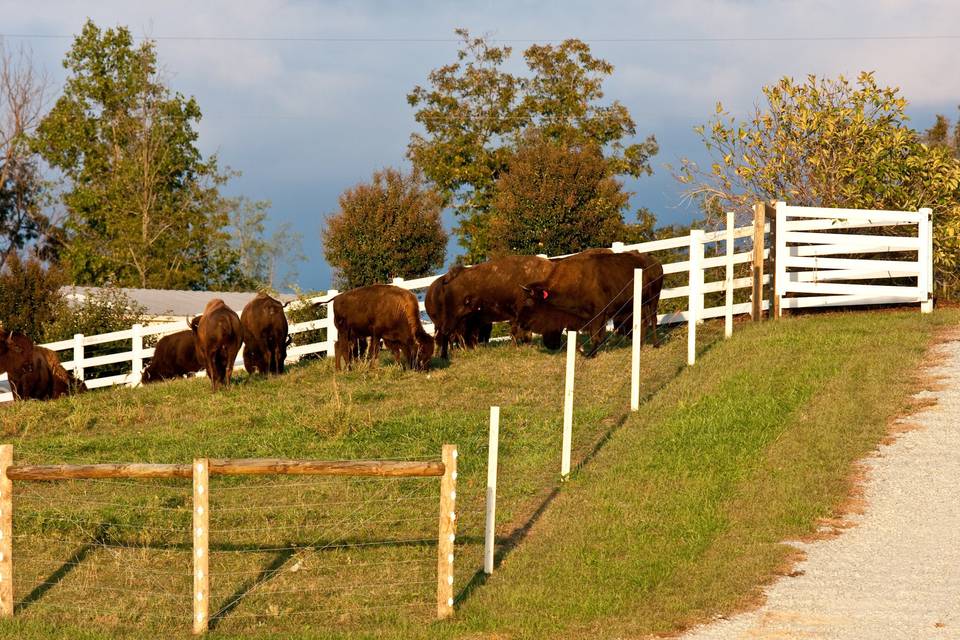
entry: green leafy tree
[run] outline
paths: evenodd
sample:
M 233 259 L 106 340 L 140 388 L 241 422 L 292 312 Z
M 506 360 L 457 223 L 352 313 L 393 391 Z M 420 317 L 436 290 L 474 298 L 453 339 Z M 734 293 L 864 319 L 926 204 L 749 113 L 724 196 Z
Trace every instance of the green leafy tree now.
M 623 191 L 621 182 L 609 174 L 603 154 L 595 144 L 587 143 L 582 146 L 569 146 L 554 141 L 544 133 L 530 132 L 511 160 L 508 171 L 500 176 L 496 184 L 490 222 L 491 247 L 494 253 L 544 254 L 555 255 L 577 252 L 587 248 L 606 245 L 623 238 L 624 232 L 622 213 L 628 204 L 629 194 Z
M 627 144 L 637 129 L 626 107 L 615 101 L 608 105 L 601 104 L 603 80 L 613 72 L 613 65 L 592 55 L 588 45 L 576 39 L 567 40 L 558 45 L 532 45 L 523 54 L 530 75 L 520 76 L 502 70 L 512 51 L 510 47 L 494 47 L 484 38 L 470 37 L 468 30 L 458 29 L 462 42 L 456 61 L 430 72 L 428 86 L 416 86 L 408 96 L 408 103 L 417 109 L 414 117 L 424 130 L 411 136 L 408 157 L 439 190 L 445 206 L 452 205 L 460 220 L 457 232 L 468 261 L 482 260 L 491 249 L 490 216 L 497 179 L 509 169 L 509 163 L 529 127 L 541 129 L 548 138 L 561 145 L 597 145 L 605 154 L 608 175 L 640 176 L 651 173 L 649 159 L 659 149 L 652 135 L 641 143 Z
M 282 223 L 268 238 L 265 234 L 265 224 L 271 204 L 268 200 L 252 201 L 244 197 L 239 197 L 231 200 L 231 211 L 230 216 L 232 245 L 239 258 L 239 267 L 244 277 L 260 286 L 275 290 L 279 286 L 290 286 L 297 275 L 297 264 L 306 260 L 302 247 L 302 235 L 293 231 L 289 223 Z M 284 267 L 284 283 L 278 282 L 281 267 Z
M 700 202 L 709 219 L 719 212 L 734 210 L 746 214 L 754 201 L 780 199 L 796 205 L 913 211 L 925 206 L 934 210 L 934 261 L 938 293 L 955 292 L 960 272 L 960 165 L 948 145 L 924 145 L 922 136 L 907 125 L 906 100 L 896 88 L 878 86 L 872 73 L 864 72 L 854 84 L 843 77 L 825 80 L 810 75 L 803 84 L 785 77 L 776 84 L 762 88 L 766 104 L 757 106 L 749 120 L 739 122 L 718 103 L 713 121 L 696 129 L 713 159 L 708 171 L 685 160 L 677 177 L 690 186 L 689 195 Z
M 952 152 L 955 157 L 960 158 L 960 119 L 955 123 L 951 135 L 949 118 L 941 114 L 937 114 L 934 125 L 924 133 L 924 142 L 930 146 L 947 148 Z
M 0 326 L 7 331 L 18 331 L 25 334 L 35 341 L 40 341 L 44 335 L 44 327 L 54 321 L 63 304 L 60 288 L 64 283 L 64 274 L 55 266 L 46 266 L 33 255 L 23 260 L 16 251 L 9 255 L 0 275 Z
M 63 199 L 66 209 L 66 244 L 61 255 L 62 264 L 76 283 L 169 288 L 230 288 L 242 283 L 236 255 L 229 246 L 228 214 L 218 190 L 228 177 L 219 171 L 216 155 L 204 159 L 196 146 L 201 112 L 196 100 L 170 91 L 160 79 L 154 42 L 148 40 L 137 46 L 127 28 L 102 30 L 88 20 L 63 62 L 69 74 L 61 96 L 39 125 L 34 144 L 45 160 L 68 180 Z
M 416 170 L 408 174 L 390 168 L 374 173 L 372 182 L 359 184 L 345 191 L 339 198 L 340 211 L 328 217 L 323 235 L 323 243 L 326 260 L 335 269 L 338 286 L 349 288 L 388 282 L 394 277 L 415 278 L 433 273 L 444 265 L 447 237 L 441 223 L 442 198 L 435 191 L 425 185 L 422 175 Z

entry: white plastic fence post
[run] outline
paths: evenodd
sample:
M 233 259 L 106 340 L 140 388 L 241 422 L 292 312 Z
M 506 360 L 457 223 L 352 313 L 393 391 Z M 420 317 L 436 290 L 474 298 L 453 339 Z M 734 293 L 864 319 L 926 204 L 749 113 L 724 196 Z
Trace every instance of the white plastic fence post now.
M 132 325 L 132 352 L 131 361 L 132 365 L 131 370 L 130 386 L 135 386 L 140 383 L 143 369 L 143 327 L 140 323 Z
M 405 281 L 403 277 L 396 277 L 392 278 L 392 284 L 396 286 L 402 286 L 404 282 Z
M 782 316 L 782 301 L 785 294 L 787 280 L 785 263 L 787 255 L 786 240 L 787 227 L 786 223 L 787 207 L 786 202 L 778 201 L 775 207 L 776 211 L 775 226 L 773 227 L 776 231 L 774 241 L 774 309 L 770 310 L 771 317 L 775 312 L 777 317 Z
M 634 273 L 633 310 L 631 377 L 631 411 L 637 411 L 639 407 L 640 375 L 640 357 L 643 333 L 642 310 L 642 292 L 643 280 L 642 269 L 636 268 Z
M 611 250 L 615 253 L 620 253 L 625 251 L 625 243 L 617 241 L 619 242 L 613 242 L 611 246 Z
M 931 313 L 933 309 L 933 291 L 934 287 L 933 270 L 933 244 L 932 221 L 932 209 L 922 207 L 919 211 L 922 217 L 918 229 L 920 248 L 918 252 L 918 297 L 921 301 L 920 306 L 921 313 Z
M 332 289 L 327 292 L 328 299 L 330 300 L 327 304 L 327 344 L 326 351 L 327 357 L 334 357 L 335 351 L 335 345 L 338 335 L 334 320 L 334 307 L 332 298 L 340 292 L 336 289 Z
M 488 457 L 486 503 L 485 539 L 484 550 L 484 573 L 490 576 L 493 572 L 494 564 L 495 540 L 496 493 L 498 453 L 500 406 L 490 406 Z
M 727 212 L 726 243 L 725 297 L 725 337 L 728 338 L 732 336 L 733 330 L 733 296 L 734 254 L 734 238 L 735 216 L 734 212 Z
M 569 477 L 572 440 L 572 433 L 575 363 L 578 332 L 567 330 L 567 351 L 565 381 L 562 446 L 561 479 L 565 480 Z
M 80 381 L 84 380 L 84 371 L 83 367 L 84 353 L 84 346 L 83 342 L 84 338 L 84 334 L 75 334 L 74 339 L 73 356 L 74 368 L 73 372 L 75 377 Z
M 703 272 L 702 268 L 703 256 L 703 246 L 704 230 L 691 230 L 690 235 L 689 261 L 688 326 L 688 366 L 696 363 L 696 325 L 701 314 L 702 302 L 702 292 Z

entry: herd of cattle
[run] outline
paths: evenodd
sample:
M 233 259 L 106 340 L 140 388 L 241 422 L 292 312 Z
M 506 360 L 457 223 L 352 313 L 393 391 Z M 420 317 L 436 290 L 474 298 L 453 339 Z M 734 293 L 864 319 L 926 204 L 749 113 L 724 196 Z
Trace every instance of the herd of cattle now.
M 618 332 L 628 336 L 632 327 L 634 269 L 643 269 L 641 330 L 655 329 L 663 272 L 660 262 L 645 253 L 592 249 L 557 260 L 531 256 L 508 256 L 470 267 L 457 266 L 431 284 L 423 302 L 436 330 L 434 337 L 423 329 L 417 297 L 409 291 L 392 285 L 371 285 L 340 293 L 332 301 L 337 338 L 335 345 L 335 369 L 366 355 L 376 363 L 382 343 L 402 366 L 420 370 L 427 369 L 438 345 L 441 358 L 449 359 L 450 345 L 457 344 L 470 348 L 489 339 L 493 322 L 510 322 L 510 334 L 516 343 L 529 341 L 533 333 L 542 334 L 544 347 L 559 349 L 564 329 L 585 331 L 590 339 L 584 354 L 592 355 L 603 341 L 610 320 Z M 210 300 L 203 313 L 189 321 L 189 329 L 162 337 L 141 377 L 144 383 L 177 378 L 205 369 L 214 389 L 229 384 L 237 355 L 243 346 L 243 365 L 249 373 L 282 374 L 290 338 L 283 305 L 263 292 L 246 305 L 239 316 L 220 299 Z M 84 390 L 84 384 L 63 368 L 54 352 L 35 344 L 25 335 L 0 330 L 0 373 L 6 372 L 15 397 L 22 399 L 46 399 Z

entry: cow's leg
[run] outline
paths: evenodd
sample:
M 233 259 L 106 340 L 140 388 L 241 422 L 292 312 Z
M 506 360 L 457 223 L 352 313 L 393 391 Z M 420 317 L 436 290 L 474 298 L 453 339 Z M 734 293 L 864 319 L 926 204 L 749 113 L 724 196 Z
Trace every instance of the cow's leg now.
M 589 337 L 589 350 L 585 344 L 580 346 L 580 351 L 586 357 L 593 357 L 604 341 L 606 334 L 606 318 L 597 318 L 585 327 Z
M 370 338 L 369 352 L 370 356 L 371 366 L 374 367 L 378 366 L 380 347 L 381 349 L 380 338 L 378 335 L 372 335 Z

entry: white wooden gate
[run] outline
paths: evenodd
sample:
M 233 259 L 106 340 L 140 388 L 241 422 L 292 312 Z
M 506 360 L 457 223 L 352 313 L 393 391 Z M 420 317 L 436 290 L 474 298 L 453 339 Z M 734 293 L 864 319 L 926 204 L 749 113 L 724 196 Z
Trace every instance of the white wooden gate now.
M 933 269 L 931 210 L 926 208 L 913 212 L 797 207 L 779 201 L 776 205 L 775 290 L 779 309 L 789 309 L 899 303 L 919 303 L 922 312 L 932 312 Z M 868 230 L 882 227 L 899 227 L 899 235 L 878 235 Z M 898 282 L 863 284 L 863 280 L 894 280 Z M 836 233 L 848 229 L 868 229 L 866 233 Z

